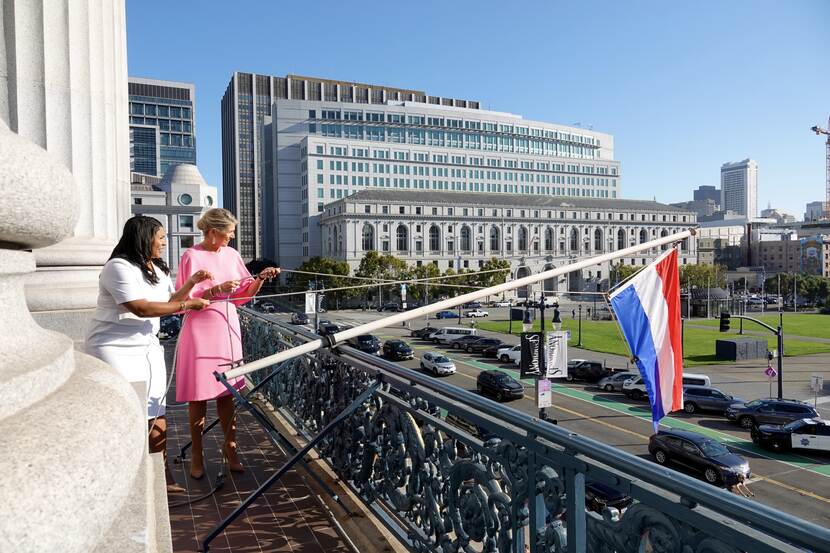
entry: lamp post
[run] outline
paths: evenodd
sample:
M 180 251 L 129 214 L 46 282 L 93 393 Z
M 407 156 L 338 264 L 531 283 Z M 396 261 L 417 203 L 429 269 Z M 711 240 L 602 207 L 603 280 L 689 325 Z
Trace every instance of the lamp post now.
M 508 332 L 511 336 L 512 334 L 512 322 L 513 318 L 512 313 L 512 298 L 508 300 L 508 313 L 509 325 Z
M 582 306 L 580 303 L 578 306 L 578 313 L 579 317 L 578 322 L 578 340 L 577 347 L 581 347 L 582 345 L 582 327 L 581 323 L 582 319 Z

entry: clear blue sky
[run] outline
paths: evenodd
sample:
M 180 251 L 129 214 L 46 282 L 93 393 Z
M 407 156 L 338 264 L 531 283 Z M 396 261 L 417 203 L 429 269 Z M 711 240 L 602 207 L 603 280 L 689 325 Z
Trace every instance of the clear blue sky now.
M 208 182 L 221 188 L 221 145 L 220 100 L 234 70 L 280 75 L 291 73 L 420 89 L 429 94 L 480 100 L 484 108 L 515 113 L 531 119 L 567 124 L 579 122 L 615 136 L 615 158 L 621 161 L 623 197 L 673 202 L 691 199 L 692 190 L 700 184 L 719 185 L 720 164 L 750 157 L 759 162 L 759 210 L 770 203 L 801 217 L 806 202 L 823 199 L 825 178 L 824 141 L 808 130 L 813 124 L 827 125 L 830 105 L 830 2 L 824 0 L 786 1 L 537 1 L 424 1 L 406 6 L 388 2 L 295 2 L 263 0 L 127 0 L 129 75 L 192 82 L 196 85 L 198 164 Z

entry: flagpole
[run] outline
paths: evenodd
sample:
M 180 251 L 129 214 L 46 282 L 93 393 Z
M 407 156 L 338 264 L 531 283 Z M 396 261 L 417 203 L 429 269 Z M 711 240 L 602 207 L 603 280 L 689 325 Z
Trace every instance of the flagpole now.
M 405 312 L 395 314 L 294 347 L 226 371 L 223 375 L 229 380 L 252 372 L 317 350 L 326 345 L 330 347 L 354 337 L 392 326 L 399 325 L 404 322 L 489 296 L 512 290 L 593 266 L 668 244 L 678 242 L 695 235 L 694 228 L 650 241 L 634 245 L 617 251 L 586 259 L 571 264 L 493 286 L 477 290 Z

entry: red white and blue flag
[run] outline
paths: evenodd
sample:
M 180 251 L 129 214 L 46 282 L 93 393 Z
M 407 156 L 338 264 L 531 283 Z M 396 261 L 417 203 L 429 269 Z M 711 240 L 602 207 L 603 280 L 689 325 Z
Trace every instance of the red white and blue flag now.
M 610 301 L 647 389 L 655 431 L 661 418 L 673 411 L 683 409 L 681 317 L 678 262 L 677 252 L 673 247 L 610 295 Z

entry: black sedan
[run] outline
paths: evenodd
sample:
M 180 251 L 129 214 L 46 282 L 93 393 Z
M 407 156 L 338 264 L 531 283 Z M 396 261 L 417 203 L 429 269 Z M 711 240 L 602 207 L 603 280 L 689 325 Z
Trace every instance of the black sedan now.
M 387 340 L 383 346 L 383 353 L 384 357 L 394 360 L 399 360 L 414 359 L 414 352 L 411 347 L 402 340 Z
M 380 352 L 381 346 L 379 339 L 372 335 L 359 335 L 349 340 L 349 345 L 350 345 L 363 352 L 377 355 Z
M 480 339 L 480 337 L 473 335 L 469 335 L 465 336 L 462 336 L 452 341 L 448 344 L 454 349 L 458 349 L 465 350 L 468 344 L 472 344 Z
M 784 451 L 794 448 L 801 448 L 819 451 L 830 452 L 830 422 L 820 419 L 801 419 L 784 425 L 762 425 L 752 428 L 751 435 L 754 442 L 773 451 Z
M 412 337 L 416 337 L 422 339 L 427 339 L 430 334 L 438 330 L 436 327 L 427 326 L 410 332 Z
M 480 394 L 494 396 L 499 402 L 508 399 L 515 399 L 523 397 L 524 393 L 524 388 L 521 383 L 504 372 L 497 370 L 486 370 L 479 373 L 477 379 L 477 390 Z
M 671 429 L 673 430 L 662 430 L 650 437 L 649 444 L 649 451 L 658 464 L 665 465 L 670 463 L 679 465 L 694 473 L 701 475 L 709 484 L 724 486 L 732 486 L 750 478 L 750 468 L 746 459 L 729 451 L 724 445 L 698 433 Z
M 507 346 L 507 344 L 501 343 L 489 346 L 483 349 L 481 352 L 485 357 L 494 358 L 498 357 L 498 350 Z
M 309 323 L 309 319 L 308 314 L 296 312 L 298 313 L 293 313 L 291 319 L 291 323 L 297 325 L 305 325 Z
M 465 344 L 465 351 L 469 353 L 476 352 L 480 353 L 491 347 L 503 347 L 501 341 L 497 339 L 487 338 L 479 338 L 479 339 L 470 343 Z

